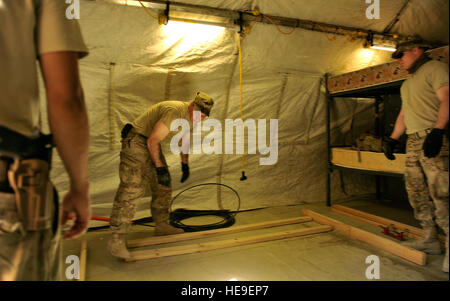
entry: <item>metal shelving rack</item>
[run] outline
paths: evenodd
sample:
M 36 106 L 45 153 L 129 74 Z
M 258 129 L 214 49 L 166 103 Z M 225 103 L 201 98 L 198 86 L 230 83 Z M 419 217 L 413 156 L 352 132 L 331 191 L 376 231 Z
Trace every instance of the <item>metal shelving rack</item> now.
M 351 171 L 366 174 L 376 175 L 376 196 L 379 200 L 381 196 L 381 176 L 398 177 L 403 177 L 403 175 L 395 173 L 360 169 L 349 168 L 335 165 L 332 162 L 332 156 L 331 149 L 338 146 L 331 145 L 331 118 L 330 109 L 331 105 L 335 100 L 335 98 L 364 98 L 375 99 L 375 111 L 376 115 L 375 122 L 375 130 L 377 135 L 380 135 L 381 127 L 380 129 L 379 107 L 380 103 L 383 101 L 382 96 L 392 94 L 400 94 L 400 87 L 403 81 L 401 80 L 380 85 L 343 92 L 330 93 L 328 89 L 328 73 L 325 77 L 326 97 L 327 103 L 326 117 L 327 145 L 328 154 L 327 159 L 327 180 L 326 184 L 327 188 L 327 198 L 326 202 L 327 206 L 331 206 L 331 173 L 335 170 Z

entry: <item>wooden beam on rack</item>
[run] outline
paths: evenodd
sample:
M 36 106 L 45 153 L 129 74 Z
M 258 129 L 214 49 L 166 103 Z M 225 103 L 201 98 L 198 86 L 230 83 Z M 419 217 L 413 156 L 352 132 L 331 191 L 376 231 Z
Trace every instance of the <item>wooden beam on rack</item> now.
M 79 273 L 80 279 L 79 277 L 78 281 L 85 281 L 86 275 L 86 268 L 87 250 L 87 242 L 85 238 L 81 243 L 80 260 L 80 275 Z
M 423 237 L 423 232 L 421 229 L 392 220 L 382 217 L 371 214 L 341 205 L 331 205 L 332 210 L 340 214 L 345 215 L 351 218 L 365 222 L 371 224 L 379 226 L 387 226 L 392 225 L 396 231 L 402 231 L 407 236 L 414 239 L 418 239 Z M 439 239 L 441 243 L 445 243 L 446 237 L 442 235 L 439 235 Z
M 420 265 L 426 265 L 426 253 L 409 248 L 391 240 L 349 225 L 307 209 L 302 209 L 303 214 L 312 217 L 314 221 L 323 224 L 333 226 L 335 230 L 354 239 L 362 241 L 395 255 Z
M 164 236 L 154 236 L 146 238 L 140 239 L 131 240 L 127 241 L 127 246 L 130 248 L 146 246 L 160 244 L 183 241 L 204 238 L 214 236 L 229 234 L 253 230 L 261 229 L 278 226 L 301 223 L 311 221 L 313 218 L 306 216 L 291 218 L 247 225 L 219 229 L 206 231 L 186 233 Z
M 320 225 L 322 226 L 285 231 L 242 238 L 237 238 L 219 241 L 202 243 L 180 246 L 169 247 L 156 249 L 136 251 L 131 251 L 131 258 L 125 260 L 128 261 L 126 262 L 171 256 L 196 253 L 239 246 L 257 243 L 277 240 L 301 236 L 326 232 L 333 230 L 333 227 L 328 225 Z

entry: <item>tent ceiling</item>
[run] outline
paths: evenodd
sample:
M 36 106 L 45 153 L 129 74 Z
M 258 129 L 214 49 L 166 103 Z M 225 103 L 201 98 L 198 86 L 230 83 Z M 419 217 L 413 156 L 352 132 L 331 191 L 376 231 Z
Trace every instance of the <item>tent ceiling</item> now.
M 364 0 L 343 0 L 339 1 L 319 0 L 280 0 L 276 1 L 258 0 L 237 1 L 217 0 L 179 0 L 174 2 L 220 8 L 238 11 L 251 10 L 257 8 L 264 14 L 292 18 L 308 20 L 381 32 L 385 30 L 395 18 L 406 3 L 406 7 L 402 12 L 396 24 L 390 32 L 402 35 L 412 35 L 417 34 L 427 40 L 444 43 L 449 43 L 449 23 L 448 18 L 449 4 L 448 0 L 400 0 L 380 1 L 380 19 L 374 19 L 370 20 L 366 18 L 366 10 L 370 4 L 366 4 Z
M 199 31 L 185 24 L 173 31 L 169 26 L 160 26 L 157 21 L 146 14 L 141 6 L 126 6 L 114 4 L 107 0 L 82 1 L 81 17 L 79 21 L 90 55 L 80 61 L 80 70 L 91 126 L 91 135 L 89 176 L 92 182 L 92 199 L 95 215 L 108 216 L 119 180 L 118 173 L 121 128 L 151 105 L 166 99 L 190 100 L 199 90 L 209 94 L 217 101 L 211 115 L 219 120 L 240 118 L 239 99 L 239 70 L 236 32 L 231 30 L 213 31 L 210 39 L 203 28 Z M 259 160 L 262 155 L 248 155 L 246 163 L 248 181 L 239 181 L 241 164 L 240 155 L 211 155 L 201 154 L 191 156 L 191 178 L 182 184 L 175 180 L 173 184 L 174 193 L 194 184 L 220 181 L 238 190 L 242 199 L 242 208 L 252 208 L 323 200 L 326 174 L 325 113 L 325 98 L 322 78 L 325 73 L 340 74 L 391 61 L 390 52 L 365 49 L 361 40 L 351 42 L 347 37 L 296 28 L 291 35 L 282 35 L 272 24 L 256 23 L 242 41 L 243 63 L 244 119 L 279 119 L 279 145 L 278 164 L 271 166 L 259 166 Z M 258 8 L 263 14 L 309 20 L 382 32 L 392 21 L 407 0 L 381 0 L 381 20 L 368 20 L 365 15 L 367 5 L 364 0 L 279 0 L 275 1 L 263 0 L 244 1 L 226 0 L 178 0 L 178 2 L 242 11 Z M 411 0 L 391 32 L 403 35 L 419 34 L 425 39 L 448 43 L 448 0 Z M 341 101 L 334 114 L 332 128 L 338 138 L 349 131 L 353 114 L 359 112 L 366 114 L 367 130 L 372 127 L 373 116 L 369 110 L 371 104 Z M 55 157 L 53 180 L 61 192 L 67 190 L 68 182 L 62 163 Z M 361 176 L 346 182 L 348 191 L 366 193 L 371 185 Z M 165 152 L 174 179 L 180 179 L 179 156 Z M 196 201 L 199 208 L 211 199 L 211 193 L 204 191 Z M 340 193 L 339 176 L 333 175 L 332 188 L 334 197 Z M 139 205 L 137 211 L 148 216 L 148 197 Z M 45 102 L 41 102 L 43 115 L 46 111 Z M 288 27 L 280 27 L 284 31 L 290 31 Z M 41 94 L 45 91 L 41 82 Z M 44 124 L 48 118 L 42 116 Z M 119 0 L 124 4 L 131 1 Z
M 418 34 L 427 40 L 446 45 L 449 41 L 448 16 L 449 1 L 445 0 L 402 0 L 380 1 L 380 19 L 370 20 L 366 18 L 366 9 L 370 5 L 361 0 L 350 0 L 334 1 L 320 0 L 238 1 L 216 0 L 180 0 L 176 3 L 206 6 L 236 11 L 243 11 L 258 8 L 263 14 L 306 20 L 383 32 L 393 21 L 404 6 L 409 1 L 399 18 L 392 28 L 391 32 L 406 36 Z M 316 74 L 338 74 L 352 71 L 390 61 L 390 53 L 385 51 L 368 51 L 364 49 L 362 40 L 351 41 L 350 37 L 312 31 L 298 28 L 290 35 L 281 35 L 272 24 L 257 23 L 244 41 L 244 56 L 251 52 L 251 57 L 247 57 L 246 69 L 261 73 L 261 62 L 264 61 L 264 70 L 275 69 L 280 72 L 300 72 Z M 117 8 L 109 11 L 111 19 L 120 26 L 109 43 L 120 43 L 115 50 L 130 46 L 123 42 L 131 38 L 123 24 L 127 24 L 144 33 L 149 33 L 149 26 L 157 26 L 157 22 L 141 12 L 142 7 L 122 7 L 121 11 Z M 147 49 L 149 40 L 144 37 L 141 41 L 135 38 L 133 47 Z M 96 0 L 95 3 L 108 2 L 113 0 Z M 99 15 L 103 13 L 99 7 L 95 7 Z M 280 27 L 283 31 L 288 32 L 290 28 Z M 133 5 L 140 5 L 135 0 Z M 121 4 L 128 2 L 120 0 Z M 108 25 L 111 30 L 115 27 Z

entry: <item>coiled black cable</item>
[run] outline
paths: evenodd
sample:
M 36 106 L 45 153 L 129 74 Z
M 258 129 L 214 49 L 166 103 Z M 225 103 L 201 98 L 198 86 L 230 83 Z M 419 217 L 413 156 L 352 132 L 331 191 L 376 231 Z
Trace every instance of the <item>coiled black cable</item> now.
M 176 227 L 181 228 L 186 232 L 192 232 L 208 230 L 229 227 L 235 223 L 235 215 L 239 212 L 240 206 L 240 197 L 236 190 L 227 185 L 218 183 L 204 183 L 189 187 L 180 192 L 171 200 L 170 207 L 170 224 Z M 208 185 L 214 185 L 226 187 L 234 192 L 238 200 L 238 207 L 235 211 L 225 210 L 189 210 L 180 208 L 172 212 L 172 204 L 176 198 L 186 191 L 199 186 L 206 186 Z M 185 219 L 199 216 L 217 216 L 223 218 L 220 222 L 203 225 L 187 225 L 182 222 Z M 133 222 L 134 225 L 139 225 L 144 226 L 153 227 L 155 226 L 146 224 L 153 222 L 153 217 L 144 217 Z M 104 226 L 90 227 L 87 231 L 92 231 L 110 228 L 109 224 Z
M 178 193 L 172 200 L 170 206 L 170 224 L 175 227 L 183 229 L 186 232 L 192 232 L 216 229 L 221 228 L 229 227 L 235 223 L 235 216 L 239 210 L 240 206 L 240 199 L 239 195 L 236 190 L 229 186 L 224 184 L 218 183 L 204 183 L 202 184 L 194 185 Z M 213 185 L 222 186 L 227 188 L 233 191 L 237 197 L 238 201 L 238 207 L 235 211 L 225 210 L 191 210 L 180 208 L 172 212 L 172 205 L 176 198 L 186 191 L 196 187 L 202 186 L 206 186 L 209 185 Z M 204 216 L 212 216 L 222 217 L 222 220 L 218 222 L 204 225 L 187 225 L 182 222 L 185 219 L 193 217 Z
M 170 214 L 170 224 L 175 227 L 183 229 L 186 232 L 193 232 L 200 231 L 209 230 L 228 227 L 235 223 L 234 213 L 233 215 L 229 210 L 189 210 L 180 208 L 176 210 Z M 182 222 L 185 219 L 200 216 L 217 216 L 222 218 L 222 220 L 218 222 L 204 225 L 187 225 Z

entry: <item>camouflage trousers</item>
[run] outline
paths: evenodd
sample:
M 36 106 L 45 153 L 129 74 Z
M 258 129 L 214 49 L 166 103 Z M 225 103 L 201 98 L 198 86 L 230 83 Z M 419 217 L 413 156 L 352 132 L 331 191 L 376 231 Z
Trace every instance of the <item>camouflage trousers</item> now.
M 444 140 L 443 145 L 438 156 L 431 158 L 425 157 L 422 147 L 426 136 L 426 131 L 408 135 L 406 153 L 405 182 L 409 201 L 414 210 L 415 217 L 420 223 L 423 228 L 438 225 L 443 229 L 448 228 L 449 218 L 449 160 L 449 143 L 447 137 L 444 136 Z
M 27 281 L 41 281 L 62 280 L 60 270 L 61 264 L 60 232 L 59 229 L 48 229 L 37 231 L 25 231 L 20 220 L 16 207 L 15 198 L 14 194 L 0 192 L 0 281 L 10 280 Z
M 156 168 L 150 156 L 147 146 L 146 137 L 138 135 L 133 128 L 122 141 L 122 149 L 120 155 L 120 163 L 119 168 L 120 184 L 116 194 L 110 219 L 111 230 L 116 233 L 127 233 L 131 222 L 135 214 L 137 199 L 152 195 L 151 207 L 152 213 L 156 210 L 165 212 L 169 212 L 172 191 L 171 187 L 167 187 L 159 184 L 157 180 Z M 166 160 L 161 152 L 161 161 L 167 166 Z

